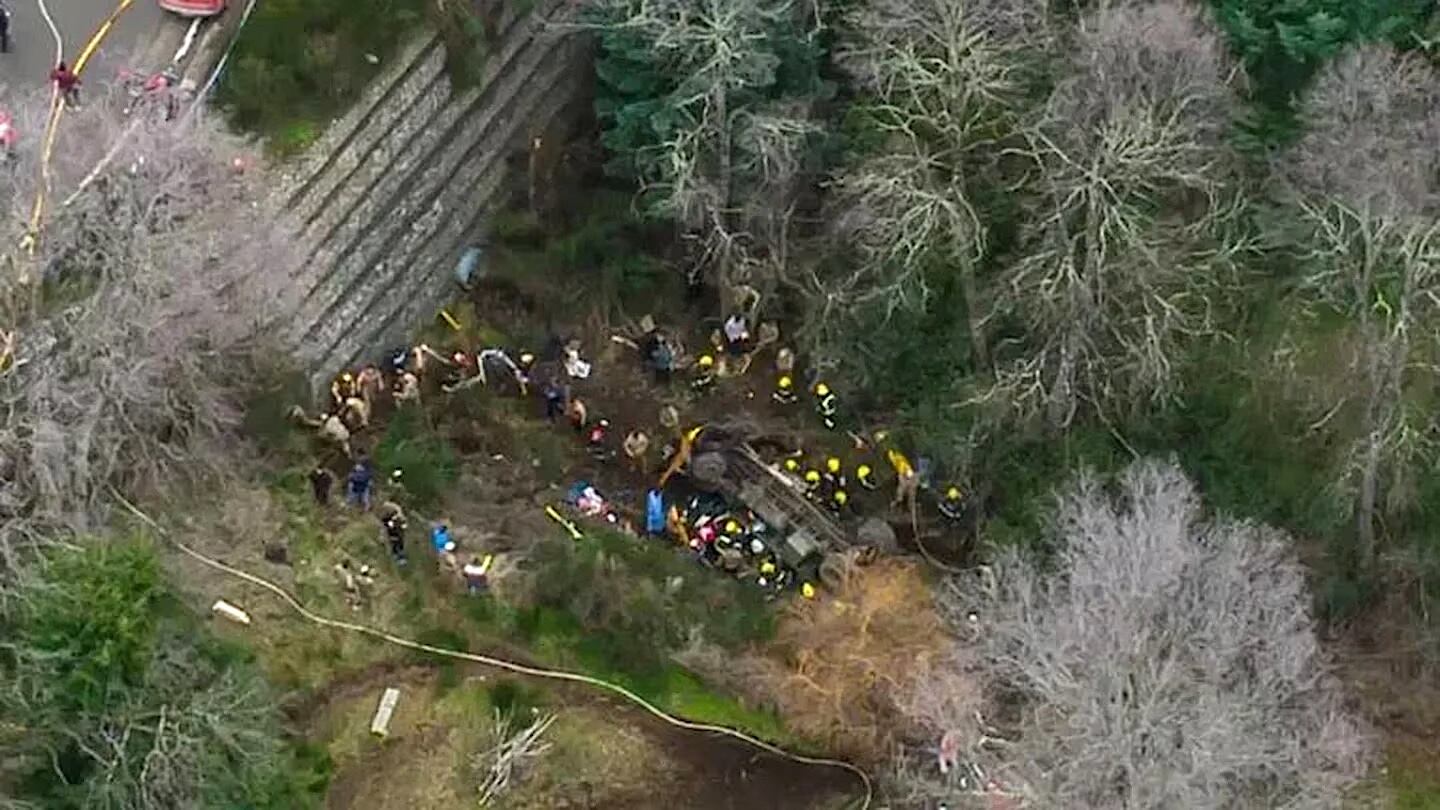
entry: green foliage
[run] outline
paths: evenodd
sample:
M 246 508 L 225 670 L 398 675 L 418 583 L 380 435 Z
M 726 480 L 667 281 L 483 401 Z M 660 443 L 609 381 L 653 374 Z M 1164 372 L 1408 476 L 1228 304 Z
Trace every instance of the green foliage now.
M 425 0 L 270 0 L 258 4 L 232 52 L 232 64 L 219 86 L 218 99 L 237 127 L 267 134 L 287 134 L 276 146 L 286 150 L 302 145 L 306 139 L 294 137 L 296 132 L 315 131 L 353 102 L 404 40 L 404 35 L 423 20 Z M 370 63 L 366 54 L 379 57 L 380 65 Z
M 1257 107 L 1245 125 L 1246 134 L 1262 143 L 1280 142 L 1298 134 L 1291 103 L 1322 64 L 1349 44 L 1372 40 L 1387 40 L 1403 47 L 1413 46 L 1435 5 L 1429 0 L 1212 0 L 1219 20 L 1229 36 L 1234 49 L 1243 59 L 1253 84 Z
M 502 714 L 518 717 L 527 717 L 545 704 L 544 693 L 541 689 L 511 678 L 499 678 L 488 687 L 488 698 L 491 705 Z
M 5 690 L 0 706 L 0 726 L 24 732 L 0 736 L 0 755 L 20 780 L 14 797 L 48 808 L 176 806 L 283 808 L 315 806 L 328 770 L 323 761 L 294 757 L 282 744 L 274 703 L 245 653 L 216 639 L 170 594 L 152 547 L 141 538 L 109 543 L 94 540 L 85 550 L 56 550 L 35 568 L 21 571 L 0 622 L 4 643 L 0 657 L 0 680 Z
M 701 84 L 713 80 L 710 70 L 693 61 L 705 58 L 701 48 L 658 48 L 649 32 L 637 26 L 626 26 L 624 14 L 611 6 L 607 12 L 595 12 L 595 22 L 603 23 L 596 62 L 597 83 L 595 109 L 602 127 L 601 142 L 611 157 L 605 169 L 614 177 L 652 182 L 668 177 L 672 169 L 664 145 L 698 121 L 711 88 Z M 725 90 L 727 107 L 731 113 L 785 100 L 809 104 L 832 96 L 835 88 L 820 74 L 826 53 L 819 39 L 808 34 L 797 17 L 783 14 L 758 26 L 759 43 L 747 42 L 756 50 L 755 58 L 733 69 L 746 74 L 742 84 Z
M 434 3 L 429 0 L 269 0 L 259 3 L 233 49 L 231 65 L 221 80 L 216 97 L 236 127 L 269 136 L 271 148 L 285 156 L 307 147 L 333 118 L 344 113 L 395 54 L 410 33 L 426 22 L 439 31 L 446 50 L 446 72 L 458 87 L 477 82 L 488 56 L 489 39 L 481 19 L 464 3 Z
M 1440 777 L 1419 765 L 1396 763 L 1388 766 L 1386 782 L 1394 798 L 1391 810 L 1440 810 Z
M 497 219 L 493 231 L 498 246 L 492 272 L 494 277 L 512 282 L 530 294 L 544 296 L 548 307 L 556 295 L 575 296 L 579 291 L 600 293 L 605 301 L 621 303 L 652 300 L 674 292 L 665 286 L 673 281 L 673 274 L 665 272 L 663 262 L 649 252 L 649 247 L 663 239 L 655 224 L 642 221 L 636 214 L 630 193 L 603 188 L 591 190 L 575 214 L 573 223 L 562 230 L 547 229 L 527 213 L 512 212 Z M 574 276 L 578 284 L 556 285 L 554 281 L 557 267 Z
M 70 553 L 54 556 L 45 574 L 46 586 L 34 586 L 32 598 L 20 602 L 9 633 L 17 647 L 42 660 L 55 674 L 54 679 L 36 679 L 34 686 L 46 691 L 43 705 L 61 715 L 100 711 L 120 694 L 136 686 L 144 677 L 153 652 L 157 618 L 157 603 L 161 598 L 161 576 L 152 551 L 139 543 L 110 546 L 103 545 L 85 554 Z
M 404 490 L 413 505 L 422 508 L 435 504 L 457 477 L 458 469 L 455 455 L 448 442 L 431 427 L 423 410 L 411 407 L 398 409 L 386 426 L 385 433 L 376 449 L 375 461 L 381 471 L 402 469 Z
M 700 628 L 709 640 L 728 647 L 768 637 L 773 631 L 773 617 L 758 590 L 698 569 L 690 557 L 664 545 L 615 533 L 591 532 L 584 541 L 555 540 L 539 545 L 535 557 L 536 575 L 535 598 L 538 607 L 562 610 L 588 632 L 582 647 L 613 667 L 641 674 L 659 672 L 668 654 L 685 643 L 692 629 Z

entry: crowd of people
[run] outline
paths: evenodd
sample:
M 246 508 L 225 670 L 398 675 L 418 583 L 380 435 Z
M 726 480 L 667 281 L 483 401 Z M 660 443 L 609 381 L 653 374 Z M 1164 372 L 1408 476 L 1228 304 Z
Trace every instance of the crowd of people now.
M 423 398 L 452 395 L 474 386 L 503 387 L 523 398 L 535 397 L 541 416 L 574 432 L 590 457 L 603 465 L 623 456 L 625 467 L 650 481 L 652 452 L 657 450 L 663 474 L 648 486 L 641 514 L 606 498 L 591 483 L 577 482 L 565 499 L 573 518 L 600 522 L 634 534 L 657 537 L 691 550 L 698 561 L 777 593 L 793 587 L 806 597 L 815 596 L 815 571 L 785 547 L 784 539 L 746 506 L 707 492 L 686 492 L 666 485 L 690 463 L 693 448 L 705 430 L 704 424 L 685 428 L 678 407 L 666 404 L 657 411 L 655 427 L 634 423 L 618 439 L 609 418 L 596 412 L 584 395 L 595 367 L 583 358 L 580 340 L 553 338 L 542 359 L 527 351 L 514 356 L 500 347 L 438 351 L 425 343 L 392 351 L 384 362 L 342 371 L 331 383 L 323 413 L 311 419 L 297 406 L 292 413 L 342 452 L 349 465 L 344 484 L 347 504 L 370 511 L 378 476 L 371 459 L 351 442 L 355 435 L 370 428 L 378 410 L 420 406 Z M 681 374 L 692 404 L 719 391 L 731 379 L 747 375 L 761 353 L 773 349 L 773 384 L 770 398 L 781 411 L 798 407 L 803 397 L 797 389 L 795 352 L 779 344 L 779 326 L 763 322 L 753 337 L 746 316 L 736 313 L 711 335 L 708 348 L 690 360 L 675 337 L 646 318 L 638 339 L 616 336 L 616 341 L 632 346 L 658 386 L 669 389 Z M 891 506 L 915 506 L 918 490 L 934 488 L 925 458 L 916 465 L 879 430 L 866 437 L 845 428 L 849 438 L 821 444 L 853 446 L 860 457 L 847 462 L 833 454 L 809 455 L 795 448 L 773 462 L 774 470 L 797 491 L 844 521 L 856 512 L 852 489 L 874 491 L 882 488 L 878 467 L 888 466 L 896 480 Z M 438 521 L 430 530 L 437 557 L 475 593 L 482 592 L 489 559 L 476 555 L 462 565 L 448 526 Z M 819 379 L 806 387 L 816 421 L 827 430 L 840 432 L 847 421 L 836 393 Z M 406 565 L 406 516 L 393 497 L 376 511 L 391 555 L 397 565 Z M 948 486 L 936 500 L 942 516 L 959 521 L 966 505 L 958 486 Z M 317 465 L 311 477 L 317 501 L 327 504 L 336 478 L 326 467 Z M 585 532 L 572 518 L 551 507 L 546 512 L 579 540 Z M 387 486 L 403 492 L 403 470 L 390 470 Z

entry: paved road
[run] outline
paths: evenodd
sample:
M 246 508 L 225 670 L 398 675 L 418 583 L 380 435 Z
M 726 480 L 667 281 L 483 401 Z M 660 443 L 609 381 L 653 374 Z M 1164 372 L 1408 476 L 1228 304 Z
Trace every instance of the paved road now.
M 54 56 L 54 39 L 39 10 L 39 0 L 1 0 L 11 11 L 11 53 L 0 55 L 0 87 L 13 90 L 45 86 Z M 85 77 L 91 83 L 112 79 L 119 69 L 133 65 L 164 15 L 154 0 L 135 0 L 109 35 L 86 69 Z M 113 9 L 115 0 L 44 0 L 65 42 L 65 61 L 73 61 L 86 42 Z

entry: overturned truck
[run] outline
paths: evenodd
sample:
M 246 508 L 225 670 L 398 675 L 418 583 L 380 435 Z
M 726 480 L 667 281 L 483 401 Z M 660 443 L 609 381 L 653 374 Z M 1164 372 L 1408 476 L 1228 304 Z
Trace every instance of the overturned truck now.
M 766 462 L 752 445 L 728 431 L 707 429 L 698 439 L 686 472 L 695 484 L 718 491 L 732 501 L 743 503 L 782 538 L 774 549 L 785 564 L 798 570 L 815 569 L 823 581 L 832 586 L 837 568 L 826 562 L 852 552 L 860 545 L 853 534 L 804 495 L 796 482 Z

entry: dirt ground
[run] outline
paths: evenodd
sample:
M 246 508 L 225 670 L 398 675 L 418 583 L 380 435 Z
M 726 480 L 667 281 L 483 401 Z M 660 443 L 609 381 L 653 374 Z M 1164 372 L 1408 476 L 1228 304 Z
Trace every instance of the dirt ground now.
M 496 806 L 518 810 L 549 808 L 610 808 L 726 810 L 757 807 L 802 808 L 839 808 L 856 787 L 853 777 L 839 771 L 787 762 L 722 738 L 675 729 L 626 704 L 581 690 L 561 689 L 544 693 L 544 711 L 555 711 L 558 719 L 547 736 L 553 747 Z M 442 674 L 432 667 L 380 665 L 335 683 L 297 718 L 313 741 L 326 745 L 336 765 L 325 806 L 350 810 L 446 807 L 473 801 L 479 781 L 470 761 L 486 747 L 484 729 L 491 720 L 484 690 L 493 675 L 478 668 L 464 668 L 457 684 L 446 686 Z M 368 734 L 368 721 L 385 687 L 397 687 L 403 692 L 388 737 L 382 741 Z
M 564 470 L 566 483 L 580 478 L 595 484 L 606 497 L 639 511 L 645 492 L 663 469 L 659 452 L 668 437 L 659 423 L 659 411 L 665 404 L 676 407 L 684 427 L 702 424 L 741 426 L 762 449 L 804 450 L 807 462 L 818 467 L 831 454 L 841 459 L 848 477 L 863 463 L 871 465 L 880 484 L 876 492 L 850 484 L 851 506 L 842 521 L 852 529 L 865 517 L 880 517 L 891 524 L 904 550 L 918 552 L 917 533 L 927 552 L 951 563 L 961 562 L 974 546 L 975 520 L 956 525 L 940 520 L 931 496 L 922 491 L 915 524 L 909 511 L 890 507 L 895 480 L 880 448 L 860 445 L 845 430 L 827 431 L 820 425 L 807 395 L 788 407 L 772 401 L 775 349 L 786 343 L 783 324 L 780 344 L 758 351 L 745 374 L 719 379 L 710 391 L 700 395 L 689 389 L 689 374 L 679 370 L 668 385 L 658 384 L 642 365 L 635 349 L 614 341 L 611 336 L 635 332 L 634 323 L 614 323 L 593 317 L 549 331 L 534 302 L 506 287 L 480 287 L 468 298 L 468 328 L 497 340 L 503 338 L 513 353 L 527 348 L 543 358 L 535 373 L 536 380 L 565 377 L 557 362 L 544 360 L 543 347 L 573 336 L 582 341 L 582 357 L 593 364 L 593 374 L 585 380 L 567 380 L 574 394 L 586 403 L 592 420 L 610 420 L 610 446 L 617 451 L 627 432 L 638 427 L 648 433 L 652 440 L 647 476 L 638 475 L 621 461 L 596 463 L 577 450 L 582 442 L 558 424 L 554 429 L 576 448 Z M 692 314 L 677 316 L 681 323 L 659 323 L 661 327 L 678 336 L 691 356 L 707 351 L 709 329 L 717 325 Z M 867 421 L 855 429 L 865 434 L 885 426 Z M 537 419 L 542 406 L 535 397 L 529 406 Z

